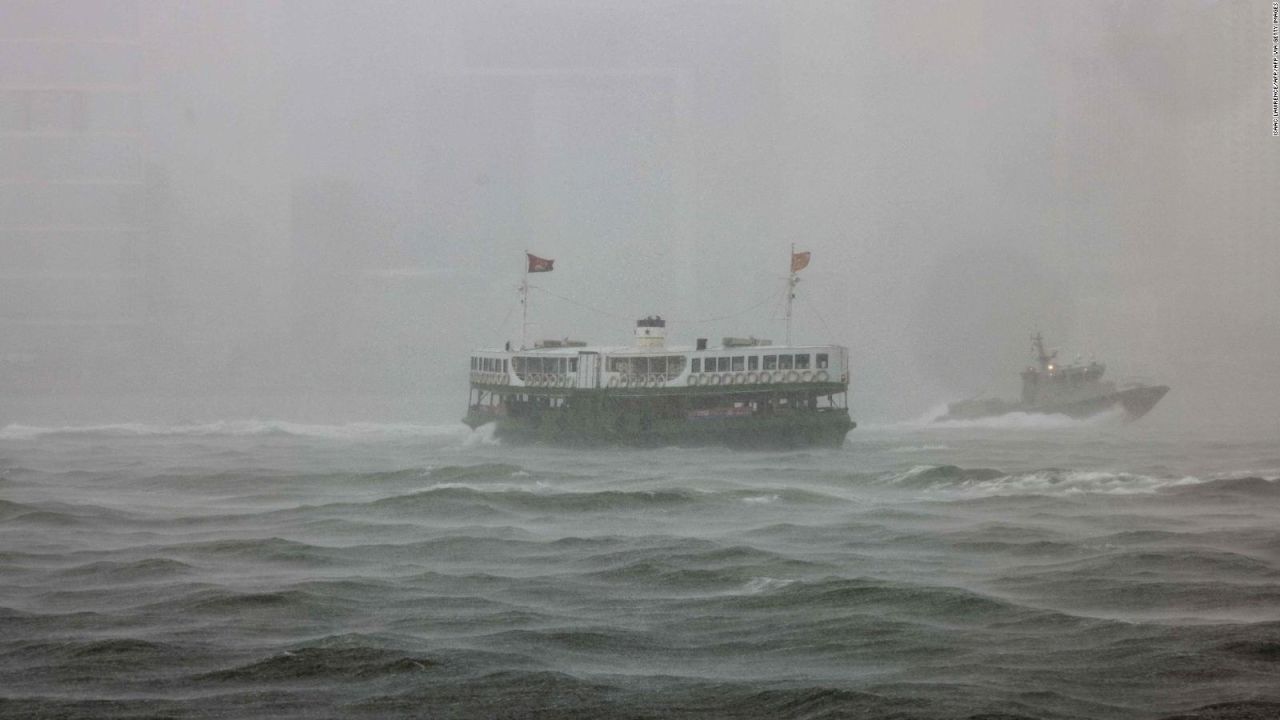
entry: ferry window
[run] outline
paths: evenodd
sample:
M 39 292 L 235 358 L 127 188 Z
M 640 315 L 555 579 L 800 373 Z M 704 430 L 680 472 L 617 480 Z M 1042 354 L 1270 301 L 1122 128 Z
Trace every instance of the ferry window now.
M 724 356 L 717 359 L 717 367 L 718 371 L 723 372 L 729 371 L 730 367 L 730 359 L 728 356 Z
M 694 358 L 691 362 L 691 373 L 701 373 L 701 358 Z
M 572 374 L 577 372 L 578 360 L 577 358 L 571 358 L 569 361 L 569 370 Z
M 759 356 L 748 356 L 748 370 L 759 370 Z
M 766 355 L 763 359 L 763 370 L 772 370 L 777 369 L 777 355 Z
M 508 362 L 505 358 L 502 361 L 502 370 L 501 370 L 504 374 L 508 372 Z
M 820 353 L 816 355 L 816 367 L 819 369 L 824 369 L 828 367 L 828 354 L 824 353 Z
M 609 358 L 608 365 L 608 370 L 615 373 L 622 372 L 622 363 L 621 358 Z
M 666 375 L 669 377 L 675 377 L 683 372 L 685 364 L 685 358 L 682 356 L 668 356 L 666 364 Z
M 732 359 L 731 371 L 741 371 L 745 369 L 745 356 L 734 356 Z
M 806 353 L 804 354 L 799 354 L 795 355 L 795 367 L 798 369 L 809 369 L 810 355 Z
M 778 369 L 792 369 L 793 365 L 793 356 L 788 354 L 779 355 L 779 362 Z

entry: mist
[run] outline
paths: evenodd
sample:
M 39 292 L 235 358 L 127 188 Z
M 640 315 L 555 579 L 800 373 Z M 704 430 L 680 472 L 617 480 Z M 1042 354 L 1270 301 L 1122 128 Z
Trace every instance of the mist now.
M 1174 388 L 1144 424 L 1280 431 L 1280 317 L 1280 156 L 1271 126 L 1269 2 L 912 3 L 260 2 L 114 3 L 3 0 L 0 4 L 0 321 L 0 422 L 184 420 L 260 417 L 341 422 L 406 419 L 453 422 L 465 411 L 468 351 L 520 339 L 519 283 L 525 250 L 556 260 L 556 271 L 535 277 L 529 335 L 625 344 L 633 318 L 663 314 L 675 343 L 735 334 L 782 338 L 781 300 L 790 245 L 814 253 L 796 302 L 796 340 L 845 344 L 852 350 L 851 414 L 861 422 L 913 418 L 946 401 L 983 393 L 1012 396 L 1035 330 L 1066 356 L 1098 357 L 1116 377 L 1143 376 Z

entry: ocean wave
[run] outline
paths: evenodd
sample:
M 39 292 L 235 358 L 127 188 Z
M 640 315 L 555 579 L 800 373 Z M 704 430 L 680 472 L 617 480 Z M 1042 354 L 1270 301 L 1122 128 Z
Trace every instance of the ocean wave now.
M 1052 468 L 1020 473 L 1005 473 L 998 470 L 983 468 L 969 469 L 952 466 L 919 465 L 905 471 L 884 476 L 882 482 L 889 485 L 907 488 L 949 490 L 979 495 L 1049 495 L 1060 496 L 1080 494 L 1149 494 L 1208 482 L 1195 476 L 1159 477 L 1127 472 L 1070 470 Z
M 243 437 L 266 436 L 291 436 L 338 440 L 390 440 L 432 438 L 468 438 L 472 435 L 462 424 L 432 425 L 405 423 L 374 423 L 360 422 L 337 425 L 308 424 L 279 420 L 255 420 L 251 419 L 179 424 L 120 423 L 74 426 L 36 426 L 20 424 L 9 424 L 0 429 L 0 440 L 31 440 L 49 436 L 90 437 L 192 437 L 215 436 Z
M 406 673 L 426 672 L 438 666 L 438 661 L 429 657 L 406 655 L 396 651 L 372 647 L 304 647 L 291 650 L 286 650 L 264 659 L 201 675 L 198 680 L 218 682 L 271 682 L 329 678 L 343 680 L 363 680 Z

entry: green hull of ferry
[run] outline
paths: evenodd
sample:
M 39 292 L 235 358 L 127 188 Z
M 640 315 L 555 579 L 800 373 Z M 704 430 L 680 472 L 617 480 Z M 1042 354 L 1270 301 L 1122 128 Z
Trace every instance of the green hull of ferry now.
M 847 433 L 856 426 L 845 407 L 835 404 L 848 388 L 842 383 L 807 383 L 803 384 L 626 389 L 539 389 L 474 385 L 473 402 L 464 421 L 473 428 L 492 423 L 496 439 L 513 443 L 535 443 L 579 447 L 602 446 L 664 447 L 721 446 L 746 449 L 781 449 L 842 446 Z

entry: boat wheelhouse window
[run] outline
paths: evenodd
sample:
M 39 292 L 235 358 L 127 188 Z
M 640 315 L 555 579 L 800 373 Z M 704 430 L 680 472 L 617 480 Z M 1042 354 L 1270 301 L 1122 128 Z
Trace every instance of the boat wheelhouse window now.
M 726 356 L 722 356 L 717 359 L 717 367 L 718 371 L 723 372 L 728 372 L 730 369 L 730 357 Z
M 693 358 L 691 361 L 691 373 L 701 373 L 701 358 Z
M 740 371 L 745 370 L 745 356 L 734 356 L 732 359 L 731 371 Z
M 816 368 L 821 369 L 826 369 L 828 366 L 828 354 L 824 353 L 820 353 L 816 355 Z
M 778 366 L 777 360 L 778 356 L 774 355 L 765 355 L 763 359 L 763 370 L 775 370 Z
M 795 369 L 808 369 L 810 364 L 810 355 L 806 353 L 804 354 L 799 354 L 795 355 Z
M 759 356 L 752 355 L 748 357 L 748 370 L 759 370 Z
M 778 369 L 793 369 L 793 356 L 789 354 L 779 355 L 779 360 Z

